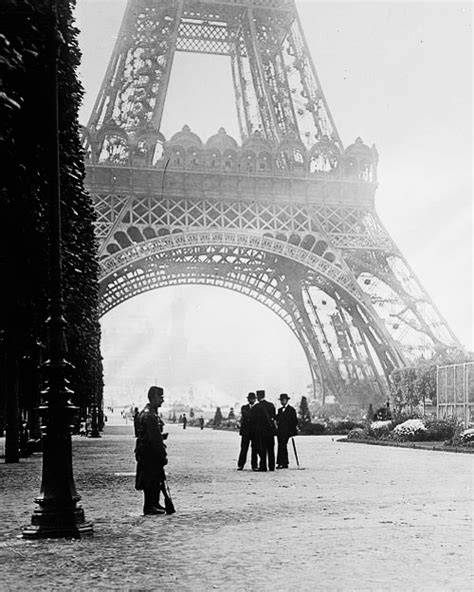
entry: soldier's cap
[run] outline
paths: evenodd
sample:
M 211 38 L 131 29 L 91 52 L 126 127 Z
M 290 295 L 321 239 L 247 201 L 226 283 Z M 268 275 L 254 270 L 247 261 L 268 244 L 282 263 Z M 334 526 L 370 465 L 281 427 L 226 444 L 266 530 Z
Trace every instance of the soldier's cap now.
M 290 398 L 287 394 L 283 393 L 281 395 L 280 393 L 279 399 L 282 400 L 289 400 Z
M 164 396 L 164 392 L 162 387 L 156 386 L 151 386 L 148 391 L 148 399 L 151 400 L 151 398 L 156 397 L 154 396 L 159 396 L 163 397 Z

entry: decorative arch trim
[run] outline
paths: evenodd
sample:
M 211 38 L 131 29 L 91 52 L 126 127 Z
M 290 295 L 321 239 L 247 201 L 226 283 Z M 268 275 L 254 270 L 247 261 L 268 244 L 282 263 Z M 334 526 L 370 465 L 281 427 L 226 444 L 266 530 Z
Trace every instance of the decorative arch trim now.
M 355 299 L 363 307 L 367 306 L 359 285 L 340 267 L 315 253 L 304 249 L 298 246 L 271 237 L 230 231 L 199 231 L 195 232 L 178 233 L 153 239 L 123 249 L 101 260 L 101 273 L 98 281 L 103 281 L 130 264 L 136 263 L 143 259 L 165 252 L 185 247 L 208 246 L 218 245 L 235 247 L 239 246 L 256 249 L 283 257 L 310 268 L 336 284 L 343 290 Z

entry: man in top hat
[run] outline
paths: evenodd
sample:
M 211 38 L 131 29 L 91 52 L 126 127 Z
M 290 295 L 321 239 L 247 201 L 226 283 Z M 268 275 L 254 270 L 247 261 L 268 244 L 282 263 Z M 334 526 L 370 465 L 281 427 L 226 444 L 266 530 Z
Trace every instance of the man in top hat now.
M 247 397 L 248 403 L 241 406 L 241 412 L 240 431 L 241 441 L 240 453 L 238 460 L 238 470 L 243 470 L 246 462 L 249 445 L 251 445 L 251 466 L 253 470 L 257 470 L 258 466 L 257 447 L 257 443 L 255 439 L 252 411 L 256 401 L 256 393 L 250 392 Z
M 275 414 L 276 416 L 275 406 L 270 402 L 265 400 L 265 390 L 257 390 L 256 394 L 258 402 L 252 410 L 252 416 L 254 423 L 257 442 L 258 440 L 258 453 L 260 460 L 258 471 L 267 471 L 267 461 L 269 471 L 275 471 L 275 465 L 274 438 L 276 431 Z
M 293 407 L 288 404 L 289 399 L 290 397 L 284 393 L 279 396 L 282 407 L 278 409 L 276 420 L 278 428 L 277 431 L 278 446 L 277 457 L 277 469 L 287 469 L 289 463 L 287 446 L 289 438 L 296 435 L 298 422 L 296 411 Z
M 148 392 L 148 398 L 149 402 L 139 414 L 136 422 L 137 438 L 135 452 L 137 463 L 135 489 L 144 491 L 144 506 L 143 511 L 144 515 L 157 515 L 164 514 L 165 510 L 159 503 L 160 489 L 166 478 L 164 468 L 167 463 L 166 447 L 163 441 L 168 434 L 162 434 L 162 423 L 158 413 L 158 408 L 163 404 L 164 398 L 163 388 L 156 386 L 151 386 Z

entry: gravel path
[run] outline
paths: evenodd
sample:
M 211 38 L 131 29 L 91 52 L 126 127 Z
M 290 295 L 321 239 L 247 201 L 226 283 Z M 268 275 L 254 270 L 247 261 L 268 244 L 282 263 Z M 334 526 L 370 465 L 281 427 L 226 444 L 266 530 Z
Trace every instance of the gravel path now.
M 132 427 L 107 427 L 105 436 L 99 440 L 73 437 L 75 478 L 87 519 L 94 521 L 94 537 L 82 540 L 26 541 L 19 538 L 21 527 L 29 522 L 40 483 L 41 456 L 29 458 L 16 465 L 0 464 L 0 590 L 52 590 L 279 591 L 347 591 L 360 590 L 467 591 L 473 589 L 472 522 L 472 455 L 339 443 L 330 437 L 300 437 L 296 440 L 303 469 L 260 473 L 235 470 L 239 441 L 236 433 L 170 426 L 168 478 L 178 513 L 172 516 L 142 517 L 142 494 L 135 491 Z

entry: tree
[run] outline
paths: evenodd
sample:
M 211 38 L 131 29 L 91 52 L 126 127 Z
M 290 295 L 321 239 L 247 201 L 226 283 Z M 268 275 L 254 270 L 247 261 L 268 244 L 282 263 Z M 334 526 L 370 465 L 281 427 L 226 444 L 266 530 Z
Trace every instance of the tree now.
M 223 416 L 220 407 L 217 407 L 215 413 L 213 423 L 214 426 L 218 426 L 222 423 L 223 419 Z
M 436 365 L 424 360 L 416 366 L 396 369 L 391 373 L 389 378 L 390 388 L 390 397 L 392 405 L 397 415 L 401 414 L 404 410 L 409 410 L 411 414 L 418 405 L 422 402 L 424 403 L 427 398 L 434 402 L 436 401 Z
M 5 398 L 7 393 L 18 393 L 19 417 L 27 417 L 30 422 L 40 401 L 40 381 L 36 369 L 46 342 L 44 323 L 48 315 L 48 236 L 49 162 L 51 158 L 44 141 L 51 129 L 51 122 L 46 115 L 51 99 L 51 90 L 46 82 L 51 62 L 48 56 L 49 16 L 51 3 L 47 0 L 2 0 L 0 26 L 0 161 L 3 167 L 0 182 L 0 217 L 2 224 L 0 243 L 2 281 L 9 288 L 3 292 L 4 301 L 0 326 L 3 337 L 4 387 L 0 393 L 0 400 Z M 84 168 L 79 134 L 78 111 L 83 92 L 76 73 L 80 60 L 76 29 L 72 17 L 74 1 L 64 0 L 58 4 L 58 24 L 61 36 L 58 71 L 59 83 L 59 123 L 64 295 L 69 360 L 75 369 L 70 378 L 75 393 L 73 402 L 79 406 L 83 415 L 92 401 L 102 406 L 102 365 L 100 353 L 100 330 L 98 312 L 98 266 L 93 225 L 95 220 L 92 198 L 84 190 Z
M 302 396 L 300 403 L 298 412 L 299 420 L 300 428 L 311 421 L 311 417 L 306 396 Z
M 423 402 L 423 406 L 426 399 L 429 399 L 436 404 L 437 392 L 437 387 L 436 366 L 426 364 L 424 365 L 420 365 L 416 370 L 415 385 L 415 389 L 418 394 L 419 400 Z
M 372 403 L 370 403 L 366 415 L 367 422 L 368 421 L 372 422 L 374 417 L 374 411 Z

